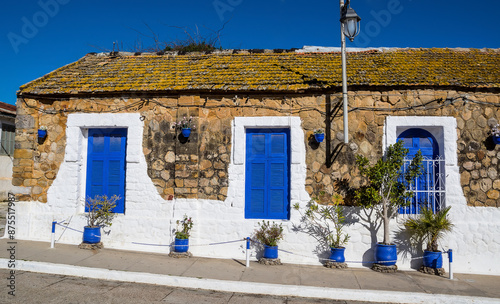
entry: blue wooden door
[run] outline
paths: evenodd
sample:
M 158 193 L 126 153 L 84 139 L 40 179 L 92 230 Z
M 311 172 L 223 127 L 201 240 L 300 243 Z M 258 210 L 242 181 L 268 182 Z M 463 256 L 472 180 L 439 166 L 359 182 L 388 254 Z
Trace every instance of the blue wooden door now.
M 124 213 L 125 207 L 125 176 L 126 164 L 125 160 L 126 154 L 127 129 L 89 129 L 86 188 L 86 196 L 92 198 L 96 195 L 106 195 L 110 197 L 117 195 L 121 197 L 113 211 L 116 213 Z
M 246 182 L 245 189 L 245 218 L 280 219 L 289 219 L 289 165 L 289 129 L 246 129 L 246 167 L 245 178 Z
M 417 128 L 405 130 L 397 139 L 404 141 L 404 147 L 409 150 L 407 157 L 408 161 L 404 163 L 406 167 L 412 158 L 416 155 L 418 151 L 421 151 L 423 159 L 422 164 L 424 169 L 422 174 L 416 179 L 415 184 L 411 190 L 415 193 L 409 206 L 400 208 L 400 213 L 407 214 L 413 214 L 420 213 L 421 207 L 426 206 L 431 208 L 435 211 L 439 211 L 439 205 L 436 200 L 436 189 L 440 187 L 438 178 L 439 170 L 439 165 L 437 161 L 439 150 L 439 148 L 436 140 L 431 133 L 425 130 Z

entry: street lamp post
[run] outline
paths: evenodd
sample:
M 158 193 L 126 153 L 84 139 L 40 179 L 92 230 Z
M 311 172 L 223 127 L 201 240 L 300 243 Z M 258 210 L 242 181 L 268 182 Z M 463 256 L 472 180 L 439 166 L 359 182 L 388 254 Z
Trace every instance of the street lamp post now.
M 343 107 L 344 117 L 343 115 L 344 131 L 344 143 L 347 144 L 348 142 L 348 109 L 347 86 L 346 61 L 346 44 L 345 37 L 347 36 L 351 42 L 353 41 L 355 36 L 359 35 L 359 23 L 361 19 L 350 6 L 350 0 L 346 0 L 344 4 L 344 0 L 340 0 L 340 8 L 341 36 L 341 49 L 342 71 L 342 85 Z

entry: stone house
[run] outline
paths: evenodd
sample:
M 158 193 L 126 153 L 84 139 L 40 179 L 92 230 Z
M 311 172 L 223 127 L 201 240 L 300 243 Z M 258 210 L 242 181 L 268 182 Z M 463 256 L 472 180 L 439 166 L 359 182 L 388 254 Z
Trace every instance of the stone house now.
M 0 201 L 7 201 L 8 193 L 12 188 L 12 174 L 14 154 L 15 123 L 16 111 L 16 106 L 9 104 L 0 102 Z
M 195 224 L 190 244 L 202 244 L 239 240 L 251 235 L 262 218 L 283 223 L 286 235 L 279 247 L 297 254 L 279 253 L 283 262 L 318 264 L 328 255 L 312 236 L 297 230 L 301 217 L 294 204 L 304 208 L 313 195 L 328 203 L 336 193 L 343 194 L 339 185 L 360 186 L 360 178 L 355 165 L 355 155 L 362 154 L 373 160 L 380 157 L 386 147 L 400 139 L 412 146 L 426 151 L 428 171 L 416 195 L 436 209 L 452 205 L 451 214 L 455 227 L 442 244 L 443 249 L 452 248 L 456 254 L 454 270 L 461 272 L 500 274 L 500 264 L 496 263 L 500 248 L 500 147 L 494 145 L 488 132 L 500 119 L 500 51 L 468 49 L 368 49 L 348 54 L 349 110 L 349 143 L 345 146 L 343 135 L 340 56 L 339 52 L 273 51 L 260 50 L 178 54 L 174 53 L 148 54 L 130 53 L 90 54 L 21 87 L 18 93 L 16 141 L 13 184 L 27 190 L 18 195 L 18 238 L 49 241 L 52 220 L 63 221 L 72 229 L 82 229 L 85 197 L 97 193 L 120 194 L 117 219 L 103 239 L 106 247 L 145 251 L 168 252 L 177 220 L 185 214 L 192 216 Z M 346 207 L 351 220 L 347 230 L 351 237 L 345 253 L 353 268 L 370 264 L 372 248 L 382 233 L 369 224 L 369 214 L 358 207 Z M 244 243 L 211 246 L 192 246 L 189 251 L 198 256 L 243 258 Z M 416 268 L 421 252 L 401 247 L 398 264 L 401 269 Z M 60 242 L 75 244 L 81 243 L 81 233 L 57 228 Z M 193 132 L 187 139 L 173 125 L 192 116 Z M 44 142 L 36 141 L 36 131 L 40 125 L 47 126 L 48 135 Z M 317 144 L 312 133 L 319 128 L 325 129 L 325 141 Z M 395 238 L 404 215 L 400 215 L 392 226 Z M 414 213 L 411 208 L 401 213 Z

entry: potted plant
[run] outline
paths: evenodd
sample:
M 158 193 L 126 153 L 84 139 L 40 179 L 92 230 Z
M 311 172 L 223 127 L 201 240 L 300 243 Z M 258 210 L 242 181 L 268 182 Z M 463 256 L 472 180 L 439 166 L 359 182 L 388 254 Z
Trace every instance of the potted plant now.
M 187 252 L 189 247 L 189 240 L 190 232 L 193 226 L 193 222 L 191 217 L 184 215 L 184 217 L 182 220 L 178 220 L 176 221 L 177 225 L 177 228 L 175 232 L 175 236 L 174 251 L 177 252 Z
M 99 243 L 101 239 L 101 227 L 107 227 L 112 225 L 112 221 L 115 215 L 113 212 L 113 208 L 116 206 L 116 202 L 121 198 L 117 195 L 113 195 L 110 199 L 107 195 L 97 195 L 93 198 L 87 197 L 85 204 L 86 213 L 85 214 L 87 221 L 87 226 L 84 227 L 83 242 L 91 244 Z
M 493 142 L 496 144 L 500 144 L 500 124 L 495 124 L 497 125 L 492 126 L 490 133 L 492 136 Z
M 184 116 L 182 120 L 178 122 L 173 124 L 173 127 L 181 130 L 181 133 L 183 137 L 187 138 L 190 136 L 192 128 L 193 129 L 194 129 L 194 125 L 192 119 L 193 119 L 191 115 L 188 120 L 185 116 Z
M 344 199 L 339 194 L 335 194 L 332 198 L 332 203 L 325 205 L 318 205 L 317 198 L 313 198 L 308 204 L 303 219 L 307 221 L 307 228 L 310 233 L 320 238 L 330 249 L 330 255 L 329 260 L 336 263 L 345 263 L 345 254 L 344 256 L 345 247 L 350 237 L 348 234 L 343 231 L 346 219 L 344 215 L 342 203 Z M 298 203 L 297 204 L 293 207 L 300 212 Z
M 259 222 L 259 228 L 255 232 L 255 237 L 258 241 L 264 245 L 264 253 L 263 257 L 266 259 L 278 259 L 278 242 L 283 239 L 283 230 L 282 225 L 274 222 L 271 225 L 269 221 L 262 221 L 262 223 Z
M 44 139 L 47 135 L 47 130 L 46 126 L 40 126 L 38 130 L 38 138 L 40 139 Z
M 413 196 L 413 192 L 408 190 L 414 183 L 417 176 L 420 175 L 423 169 L 422 164 L 422 156 L 420 150 L 406 167 L 406 170 L 401 170 L 405 162 L 405 157 L 410 150 L 404 148 L 402 140 L 397 143 L 388 147 L 385 156 L 377 161 L 373 166 L 369 166 L 369 161 L 366 157 L 358 155 L 356 160 L 360 173 L 364 180 L 364 184 L 359 188 L 355 190 L 354 198 L 363 208 L 375 208 L 378 218 L 382 220 L 384 236 L 383 241 L 378 243 L 375 248 L 375 260 L 384 266 L 391 266 L 396 264 L 397 256 L 396 245 L 391 242 L 389 229 L 390 219 L 396 216 L 399 207 L 407 205 L 410 201 L 409 199 Z
M 324 130 L 320 128 L 321 129 L 318 129 L 314 130 L 314 134 L 315 140 L 319 143 L 323 142 L 325 134 L 324 135 Z
M 424 252 L 423 262 L 423 266 L 437 269 L 442 268 L 442 253 L 438 247 L 438 241 L 443 237 L 444 233 L 452 230 L 453 225 L 448 217 L 448 213 L 451 207 L 450 206 L 435 213 L 431 208 L 422 208 L 419 216 L 415 218 L 410 218 L 405 221 L 404 225 L 410 236 L 410 240 L 415 243 L 426 242 L 426 248 Z

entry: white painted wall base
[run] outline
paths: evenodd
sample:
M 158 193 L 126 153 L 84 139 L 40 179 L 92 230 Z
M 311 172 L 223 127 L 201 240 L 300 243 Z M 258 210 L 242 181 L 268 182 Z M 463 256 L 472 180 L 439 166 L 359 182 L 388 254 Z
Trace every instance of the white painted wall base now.
M 304 135 L 299 117 L 236 118 L 233 125 L 233 150 L 229 173 L 229 187 L 227 200 L 223 201 L 184 199 L 162 200 L 147 173 L 147 164 L 141 148 L 143 126 L 138 114 L 72 114 L 68 116 L 67 144 L 65 159 L 53 184 L 48 192 L 48 202 L 44 204 L 37 202 L 16 202 L 16 215 L 17 221 L 16 238 L 51 242 L 51 220 L 64 221 L 73 229 L 82 230 L 85 223 L 83 212 L 83 188 L 86 146 L 85 128 L 108 126 L 129 128 L 127 156 L 126 214 L 118 216 L 102 238 L 107 248 L 167 253 L 174 237 L 175 221 L 182 218 L 184 214 L 193 217 L 194 227 L 190 242 L 190 250 L 195 256 L 245 259 L 245 242 L 209 246 L 206 244 L 240 240 L 252 235 L 259 221 L 244 218 L 244 158 L 241 154 L 245 127 L 253 126 L 290 127 L 292 144 L 291 167 L 291 205 L 299 203 L 303 209 L 310 198 L 304 188 L 306 173 Z M 461 191 L 459 174 L 455 155 L 455 164 L 447 165 L 447 201 L 452 207 L 451 216 L 456 226 L 442 244 L 445 249 L 452 248 L 454 252 L 454 272 L 500 275 L 498 256 L 500 249 L 500 210 L 496 208 L 478 208 L 468 207 Z M 280 258 L 284 263 L 318 264 L 330 254 L 324 249 L 317 250 L 317 241 L 312 237 L 293 228 L 300 225 L 300 213 L 292 208 L 290 220 L 278 221 L 284 225 L 285 237 L 278 247 L 296 254 L 280 252 Z M 352 236 L 346 250 L 346 258 L 350 267 L 370 266 L 365 263 L 373 260 L 372 247 L 382 236 L 382 228 L 376 236 L 371 234 L 362 219 L 366 211 L 348 206 L 358 221 L 347 227 L 346 231 Z M 82 238 L 82 233 L 57 226 L 56 231 L 56 243 L 79 244 Z M 400 251 L 398 265 L 402 270 L 417 266 L 419 259 L 412 263 L 410 259 L 421 257 L 418 253 L 406 254 Z M 395 234 L 398 230 L 398 221 L 394 220 L 391 227 Z M 252 259 L 257 258 L 255 248 L 252 252 Z M 134 243 L 150 243 L 150 247 Z M 444 266 L 447 271 L 446 256 Z
M 0 201 L 6 201 L 8 198 L 8 192 L 12 190 L 13 186 L 12 185 L 12 175 L 13 161 L 11 157 L 9 156 L 4 155 L 0 155 Z

